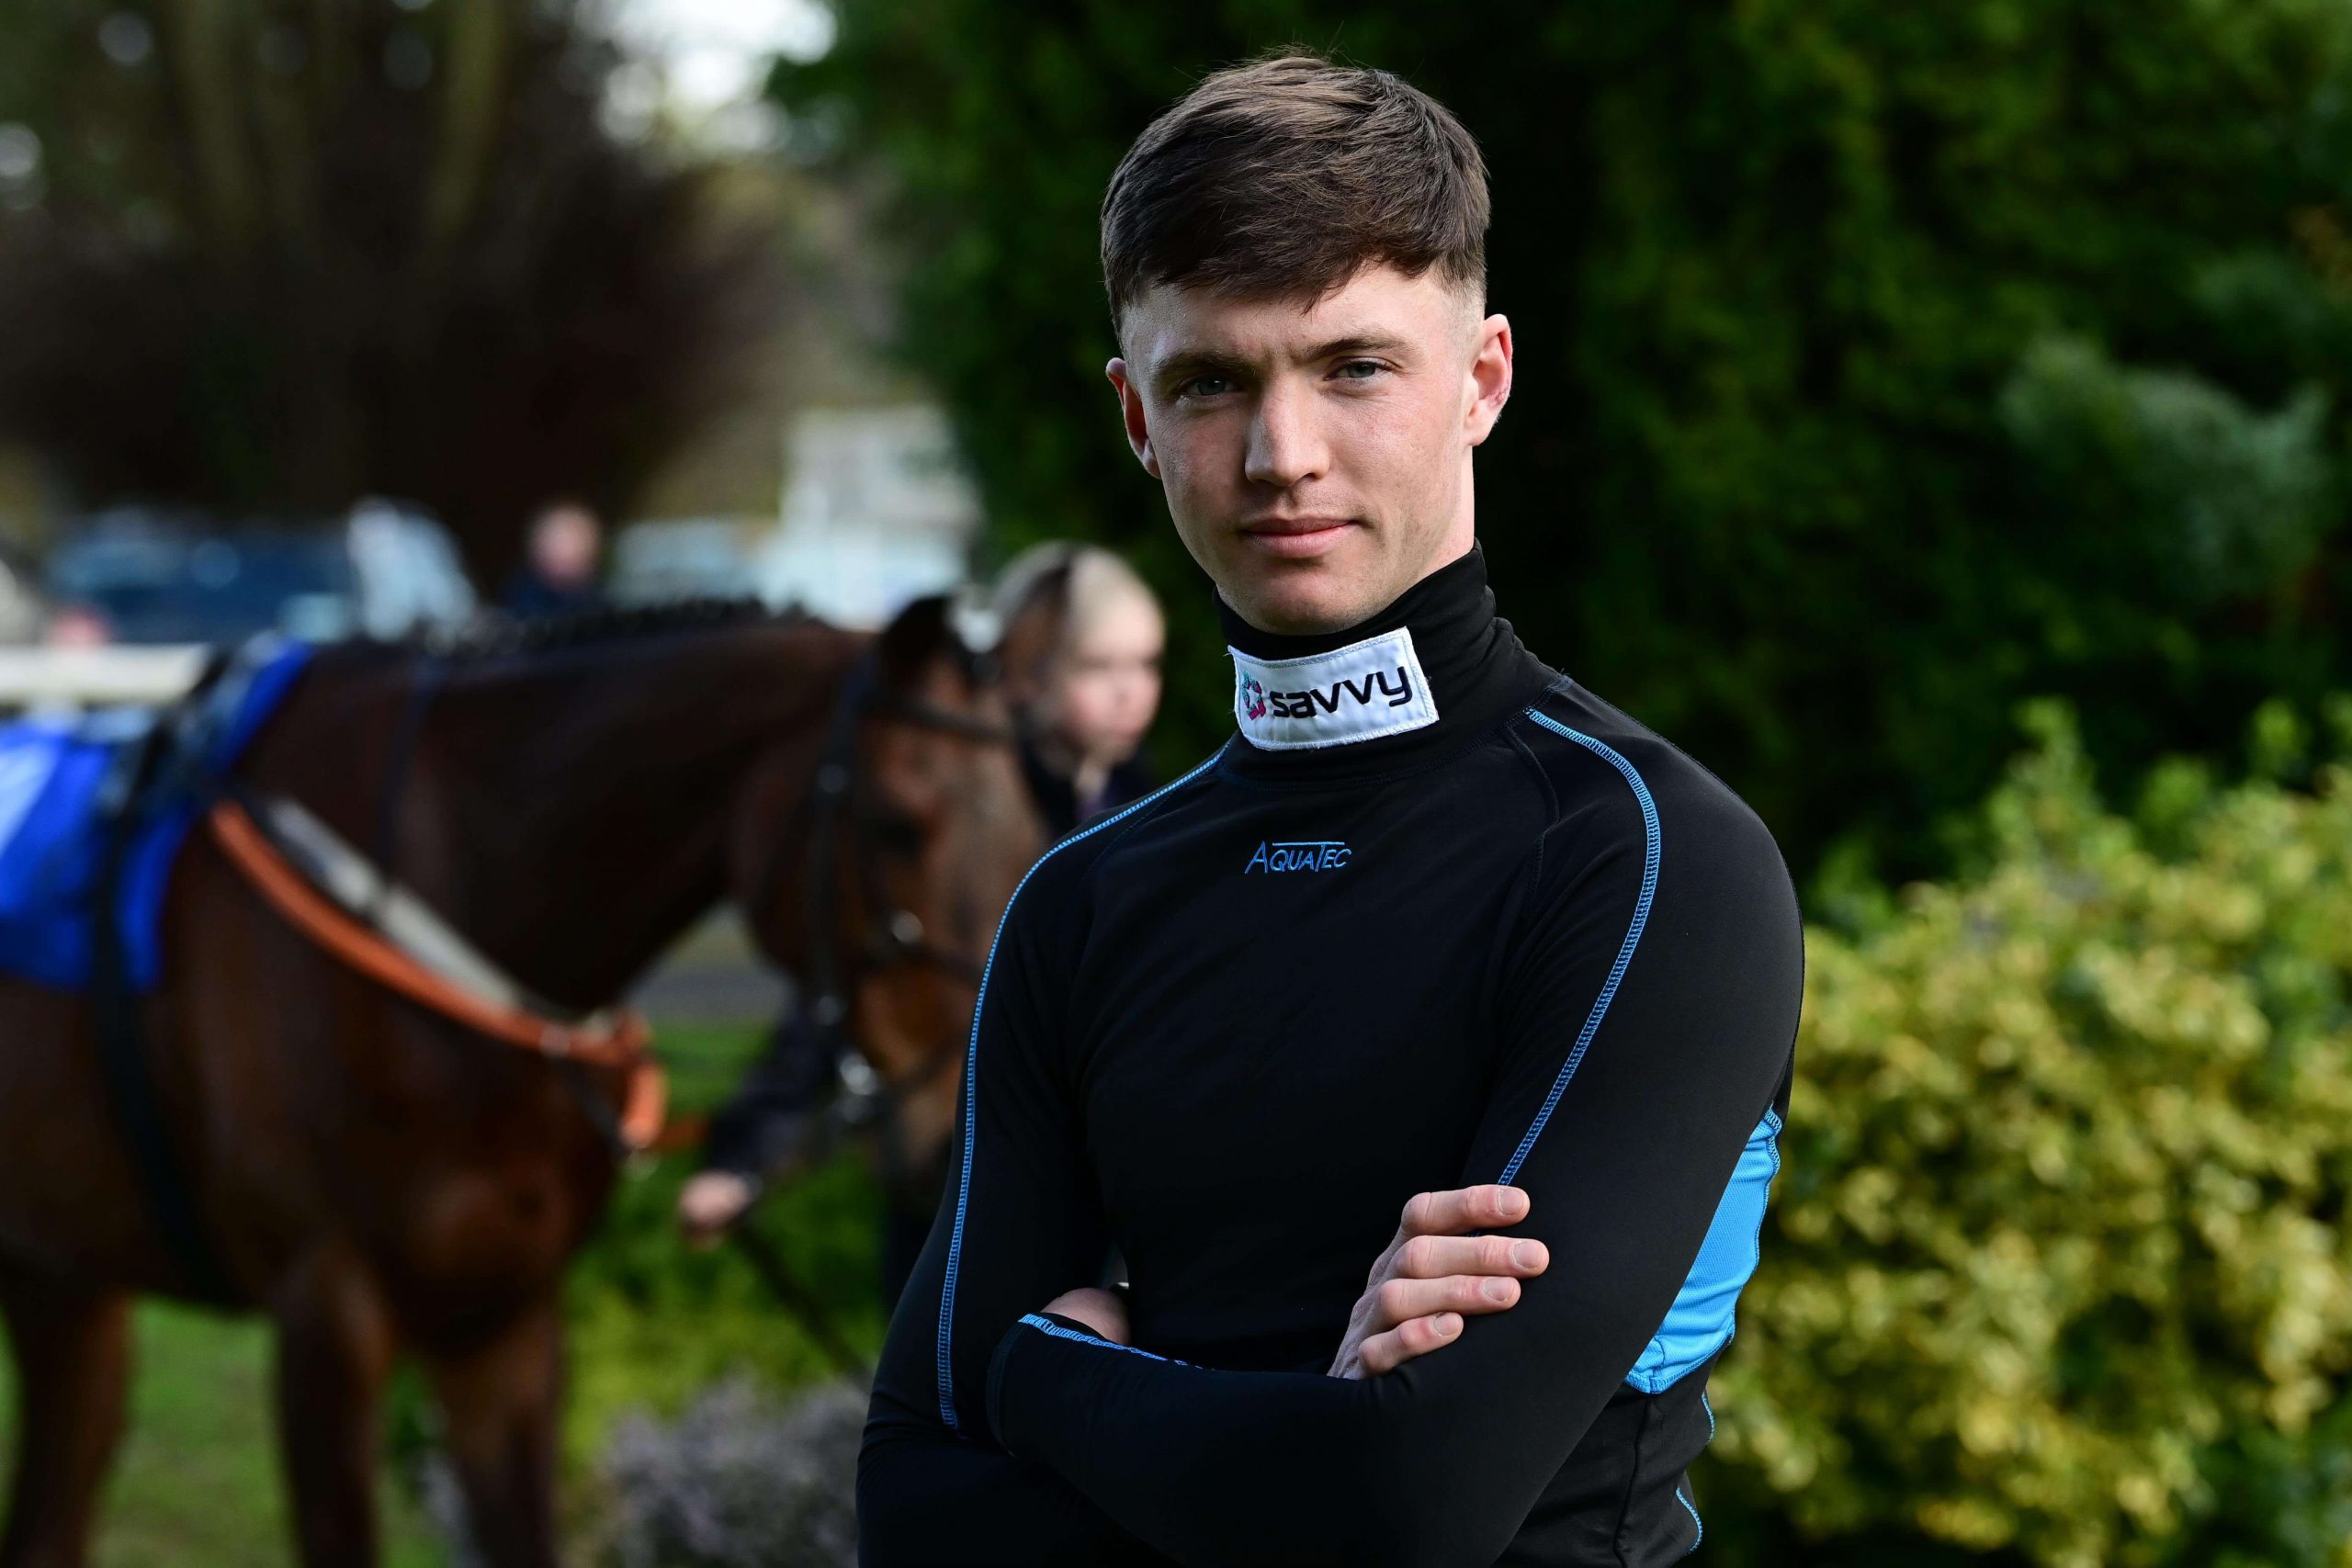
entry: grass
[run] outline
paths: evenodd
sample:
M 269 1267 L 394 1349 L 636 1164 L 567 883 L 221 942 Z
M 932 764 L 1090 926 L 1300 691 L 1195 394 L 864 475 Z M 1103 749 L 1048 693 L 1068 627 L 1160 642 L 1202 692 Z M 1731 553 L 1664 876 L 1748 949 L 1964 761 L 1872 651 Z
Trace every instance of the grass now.
M 127 1430 L 103 1503 L 95 1556 L 99 1568 L 163 1568 L 166 1565 L 259 1565 L 292 1562 L 291 1539 L 271 1416 L 271 1345 L 266 1328 L 256 1320 L 228 1318 L 164 1303 L 141 1304 L 135 1318 L 136 1374 Z M 446 1557 L 408 1495 L 387 1475 L 379 1491 L 388 1568 L 437 1568 Z M 11 1456 L 17 1440 L 13 1386 L 0 1391 L 0 1428 L 8 1432 Z
M 594 1490 L 594 1463 L 615 1418 L 633 1409 L 672 1413 L 711 1382 L 740 1370 L 780 1389 L 831 1375 L 831 1364 L 731 1248 L 692 1253 L 678 1241 L 671 1215 L 692 1156 L 674 1155 L 628 1174 L 605 1224 L 577 1261 L 566 1292 L 571 1338 L 571 1393 L 565 1421 L 567 1516 Z M 270 1412 L 270 1339 L 264 1325 L 150 1302 L 137 1313 L 137 1370 L 130 1427 L 104 1504 L 96 1560 L 101 1568 L 259 1568 L 294 1561 Z M 864 1354 L 878 1348 L 885 1319 L 875 1284 L 878 1201 L 860 1165 L 845 1156 L 772 1197 L 758 1223 Z M 681 1114 L 702 1112 L 721 1100 L 759 1043 L 755 1028 L 702 1025 L 665 1028 L 659 1037 Z M 388 1465 L 381 1490 L 387 1568 L 437 1568 L 447 1557 L 413 1498 Z M 424 1427 L 413 1379 L 394 1390 L 390 1451 L 412 1452 Z M 13 1389 L 0 1387 L 0 1428 L 14 1445 Z

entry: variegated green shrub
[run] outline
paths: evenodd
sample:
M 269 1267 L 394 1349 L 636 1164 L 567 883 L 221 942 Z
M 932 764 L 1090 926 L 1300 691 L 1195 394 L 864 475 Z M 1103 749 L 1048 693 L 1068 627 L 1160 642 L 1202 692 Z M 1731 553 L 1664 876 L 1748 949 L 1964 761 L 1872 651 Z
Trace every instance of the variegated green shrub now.
M 2286 1456 L 2352 1384 L 2352 1246 L 2346 1228 L 2352 1162 L 2352 768 L 2321 765 L 2305 790 L 2263 780 L 2222 790 L 2187 764 L 2159 773 L 2131 819 L 2102 807 L 2064 710 L 2029 710 L 2039 742 L 1987 805 L 1983 867 L 1952 885 L 1920 886 L 1849 934 L 1813 930 L 1793 1107 L 1762 1261 L 1715 1386 L 1726 1481 L 1817 1540 L 1910 1535 L 2058 1568 L 2184 1562 L 2183 1544 L 2233 1512 L 2222 1460 L 2261 1439 Z M 2316 1521 L 2251 1527 L 2307 1542 L 2298 1562 L 2351 1564 L 2352 1504 L 2321 1495 Z M 2257 722 L 2267 752 L 2291 759 L 2299 738 L 2282 712 Z

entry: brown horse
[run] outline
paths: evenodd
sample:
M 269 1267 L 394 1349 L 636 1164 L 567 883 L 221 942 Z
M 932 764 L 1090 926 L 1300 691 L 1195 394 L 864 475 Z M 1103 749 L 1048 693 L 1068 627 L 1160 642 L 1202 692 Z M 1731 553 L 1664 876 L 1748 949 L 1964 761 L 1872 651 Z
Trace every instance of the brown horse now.
M 1001 702 L 934 601 L 917 605 L 876 639 L 802 620 L 711 612 L 608 615 L 500 649 L 435 655 L 429 703 L 416 700 L 424 655 L 368 643 L 322 649 L 237 772 L 254 786 L 296 800 L 356 846 L 389 815 L 399 877 L 501 966 L 550 1003 L 584 1010 L 615 1001 L 689 923 L 726 897 L 738 898 L 765 952 L 797 970 L 820 949 L 836 963 L 850 1030 L 885 1082 L 907 1086 L 898 1109 L 910 1143 L 944 1139 L 961 1072 L 934 1066 L 961 1045 L 993 922 L 1043 842 L 1005 737 Z M 185 1166 L 197 1217 L 238 1307 L 267 1313 L 277 1329 L 277 1410 L 303 1564 L 373 1564 L 379 1392 L 396 1357 L 415 1356 L 435 1393 L 480 1548 L 497 1568 L 554 1563 L 551 1496 L 561 1363 L 558 1279 L 605 1203 L 617 1167 L 610 1123 L 622 1077 L 494 1043 L 365 978 L 297 931 L 200 832 L 181 854 L 164 906 L 164 980 L 142 1011 L 153 1080 Z M 21 1389 L 17 1464 L 0 1568 L 82 1564 L 94 1500 L 122 1422 L 130 1294 L 188 1295 L 192 1280 L 166 1245 L 109 1104 L 85 998 L 0 979 L 0 1288 Z M 851 742 L 840 810 L 818 809 L 830 732 Z

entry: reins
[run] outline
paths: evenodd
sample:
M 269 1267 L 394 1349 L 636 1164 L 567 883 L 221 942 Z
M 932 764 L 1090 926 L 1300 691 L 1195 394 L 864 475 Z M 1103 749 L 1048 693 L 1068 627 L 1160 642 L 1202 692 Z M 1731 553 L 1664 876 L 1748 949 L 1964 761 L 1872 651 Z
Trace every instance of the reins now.
M 899 696 L 879 694 L 877 652 L 870 648 L 851 665 L 836 698 L 808 799 L 809 811 L 807 899 L 808 1012 L 813 1021 L 828 1029 L 837 1028 L 848 1014 L 845 978 L 838 935 L 841 891 L 836 874 L 845 818 L 851 870 L 868 914 L 861 938 L 861 958 L 871 970 L 914 966 L 938 969 L 977 987 L 981 975 L 977 958 L 931 944 L 920 916 L 891 900 L 877 876 L 882 852 L 874 842 L 874 816 L 857 789 L 856 742 L 864 722 L 905 724 L 983 745 L 1012 746 L 1015 737 L 1011 728 Z M 747 909 L 763 909 L 775 896 L 786 866 L 790 845 L 788 834 L 779 841 L 752 884 Z M 936 1066 L 927 1060 L 909 1077 L 915 1082 L 929 1078 Z

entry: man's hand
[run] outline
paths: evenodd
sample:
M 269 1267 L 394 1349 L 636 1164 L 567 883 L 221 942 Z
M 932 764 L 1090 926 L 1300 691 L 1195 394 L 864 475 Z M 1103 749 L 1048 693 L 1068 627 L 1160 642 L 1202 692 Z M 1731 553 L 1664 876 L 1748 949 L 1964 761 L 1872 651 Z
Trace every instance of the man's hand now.
M 1516 1187 L 1487 1185 L 1418 1195 L 1406 1205 L 1396 1235 L 1373 1267 L 1329 1375 L 1351 1379 L 1381 1375 L 1459 1337 L 1464 1314 L 1500 1312 L 1518 1303 L 1521 1279 L 1539 1274 L 1548 1266 L 1548 1250 L 1538 1241 L 1466 1233 L 1524 1219 L 1532 1205 L 1528 1195 Z
M 1125 1301 L 1112 1291 L 1089 1287 L 1069 1291 L 1047 1303 L 1043 1312 L 1084 1324 L 1100 1337 L 1117 1345 L 1128 1345 L 1128 1323 Z

